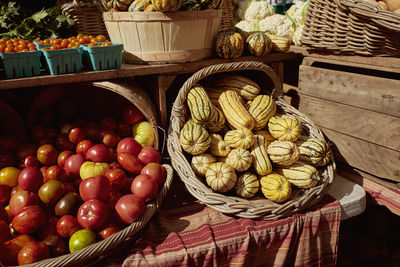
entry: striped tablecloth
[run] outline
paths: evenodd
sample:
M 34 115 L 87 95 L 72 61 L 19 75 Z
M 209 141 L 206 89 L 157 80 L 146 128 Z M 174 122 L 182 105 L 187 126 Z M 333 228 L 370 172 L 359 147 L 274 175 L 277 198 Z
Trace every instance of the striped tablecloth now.
M 340 221 L 340 204 L 327 194 L 318 205 L 312 209 L 288 218 L 275 221 L 260 221 L 227 216 L 200 203 L 191 196 L 184 188 L 182 183 L 176 179 L 160 209 L 141 233 L 139 238 L 122 251 L 110 259 L 104 265 L 112 265 L 122 262 L 124 267 L 139 266 L 226 266 L 230 265 L 261 266 L 336 266 L 337 250 Z

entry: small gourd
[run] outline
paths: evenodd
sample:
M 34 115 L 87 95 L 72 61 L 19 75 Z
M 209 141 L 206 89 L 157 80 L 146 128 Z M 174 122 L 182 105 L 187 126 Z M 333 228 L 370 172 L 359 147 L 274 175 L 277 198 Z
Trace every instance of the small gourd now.
M 132 2 L 132 3 L 129 7 L 128 11 L 133 12 L 154 11 L 155 10 L 153 4 L 152 6 L 151 0 L 136 0 Z
M 248 169 L 251 165 L 252 161 L 252 157 L 249 151 L 245 149 L 233 149 L 228 155 L 225 162 L 233 167 L 236 171 L 241 172 L 242 172 Z
M 256 174 L 255 174 L 251 172 L 245 172 L 239 176 L 237 182 L 235 186 L 235 188 L 237 195 L 243 198 L 250 198 L 254 197 L 259 190 L 260 184 Z
M 210 146 L 211 140 L 210 136 L 206 129 L 200 125 L 195 123 L 190 119 L 183 127 L 180 133 L 180 142 L 183 149 L 188 153 L 193 155 L 197 155 L 202 153 L 206 151 Z
M 235 91 L 238 95 L 244 99 L 249 100 L 253 100 L 260 92 L 260 86 L 255 82 L 253 80 L 242 75 L 226 74 L 216 78 L 212 80 L 210 89 L 207 88 L 207 92 L 214 94 L 219 96 L 222 92 L 229 90 Z
M 332 156 L 332 152 L 329 145 L 326 141 L 316 138 L 309 138 L 308 140 L 304 142 L 299 146 L 300 156 L 300 160 L 308 163 L 314 166 L 323 166 L 327 165 L 330 161 Z
M 193 168 L 197 175 L 204 177 L 207 169 L 208 169 L 209 164 L 213 163 L 217 161 L 216 157 L 208 153 L 203 153 L 192 157 L 191 164 L 192 168 Z
M 261 135 L 254 135 L 254 143 L 251 149 L 251 154 L 253 158 L 253 163 L 252 161 L 253 169 L 260 175 L 266 175 L 272 172 L 272 164 L 270 159 L 269 158 L 267 151 L 265 138 Z
M 274 116 L 276 111 L 276 105 L 274 100 L 270 96 L 266 95 L 258 95 L 249 103 L 247 109 L 252 117 L 253 117 L 255 122 L 254 126 L 254 130 L 259 130 L 265 127 L 272 116 Z
M 269 119 L 268 124 L 268 129 L 271 135 L 275 138 L 282 141 L 288 141 L 295 142 L 299 137 L 301 133 L 302 127 L 301 122 L 296 118 L 292 116 L 284 115 L 280 115 L 282 116 L 274 116 Z
M 283 176 L 275 173 L 271 173 L 271 174 L 264 176 L 260 177 L 260 182 L 261 190 L 264 196 L 269 199 L 275 202 L 283 202 L 287 200 L 290 196 L 291 194 L 291 185 L 287 179 Z
M 265 142 L 266 148 L 267 148 L 269 144 L 276 140 L 269 132 L 270 131 L 263 129 L 265 130 L 259 130 L 254 132 L 254 135 L 261 135 L 265 138 Z
M 203 125 L 209 122 L 212 117 L 212 105 L 204 88 L 200 85 L 196 83 L 189 91 L 187 95 L 187 104 L 189 108 L 191 114 L 192 120 L 196 123 Z
M 299 150 L 296 144 L 292 142 L 288 141 L 283 141 L 277 140 L 269 144 L 267 148 L 267 152 L 272 162 L 279 165 L 288 166 L 292 165 L 295 162 L 299 159 Z
M 222 111 L 214 105 L 212 105 L 212 114 L 210 120 L 206 123 L 206 127 L 210 132 L 215 133 L 219 132 L 220 131 L 224 128 L 225 124 L 225 117 Z
M 236 58 L 241 56 L 244 50 L 244 46 L 245 42 L 242 35 L 236 31 L 232 29 L 229 29 L 221 31 L 217 34 L 215 45 L 216 52 L 218 56 L 222 58 L 229 59 Z
M 250 129 L 244 128 L 239 128 L 235 130 L 231 130 L 226 133 L 224 139 L 227 145 L 233 149 L 238 148 L 248 149 L 253 145 L 254 141 L 254 137 L 253 133 Z
M 277 171 L 280 174 L 286 177 L 290 183 L 300 188 L 309 188 L 313 187 L 320 181 L 320 177 L 318 172 L 316 168 L 310 165 L 306 164 L 302 162 L 297 162 L 287 167 L 278 168 Z
M 158 11 L 165 12 L 170 11 L 168 12 L 178 11 L 182 4 L 182 0 L 151 0 L 155 10 Z
M 213 133 L 213 134 L 210 135 L 211 139 L 210 148 L 209 146 L 209 151 L 212 155 L 220 157 L 227 156 L 231 150 L 230 148 L 223 139 L 221 135 Z
M 246 40 L 246 44 L 247 50 L 251 55 L 258 56 L 264 56 L 271 52 L 272 48 L 272 42 L 268 35 L 263 32 L 257 32 L 250 34 L 250 35 Z
M 215 163 L 211 163 L 208 168 L 205 175 L 207 184 L 211 187 L 214 191 L 223 193 L 233 189 L 237 181 L 237 176 L 233 168 L 229 165 L 225 163 L 221 162 L 217 162 Z

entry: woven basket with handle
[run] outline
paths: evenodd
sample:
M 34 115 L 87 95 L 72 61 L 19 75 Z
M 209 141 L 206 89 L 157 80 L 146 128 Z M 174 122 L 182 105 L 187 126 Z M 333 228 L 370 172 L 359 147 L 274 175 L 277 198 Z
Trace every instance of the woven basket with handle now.
M 164 164 L 167 173 L 167 177 L 165 182 L 155 199 L 147 203 L 145 213 L 135 221 L 135 222 L 118 232 L 103 240 L 75 252 L 54 258 L 44 260 L 25 266 L 36 267 L 41 267 L 82 266 L 89 263 L 98 261 L 119 249 L 124 243 L 132 239 L 149 221 L 157 210 L 161 205 L 172 183 L 173 177 L 173 170 L 170 165 Z
M 78 33 L 90 35 L 100 35 L 108 36 L 108 35 L 103 19 L 102 14 L 105 10 L 103 6 L 96 0 L 86 1 L 82 0 L 78 0 L 68 1 L 62 0 L 58 2 L 58 4 L 62 11 L 62 13 L 69 16 L 75 20 L 76 25 Z
M 400 15 L 390 11 L 383 10 L 373 4 L 360 0 L 334 0 L 330 1 L 320 0 L 309 0 L 306 22 L 301 41 L 304 46 L 317 50 L 327 51 L 340 54 L 352 54 L 372 56 L 400 56 Z
M 186 81 L 180 90 L 174 103 L 172 109 L 167 144 L 168 151 L 171 158 L 172 165 L 184 183 L 189 192 L 195 197 L 203 202 L 207 205 L 223 213 L 235 215 L 239 217 L 268 220 L 278 219 L 284 217 L 292 215 L 317 203 L 332 183 L 334 179 L 334 174 L 335 164 L 333 160 L 321 170 L 321 182 L 315 187 L 297 192 L 289 201 L 282 203 L 275 203 L 263 197 L 256 197 L 252 199 L 245 199 L 233 196 L 225 195 L 214 191 L 204 183 L 202 178 L 197 177 L 188 159 L 189 157 L 182 149 L 179 139 L 180 132 L 186 121 L 188 112 L 186 105 L 186 97 L 191 87 L 205 78 L 210 79 L 214 75 L 221 73 L 240 71 L 242 75 L 249 75 L 260 74 L 273 82 L 275 88 L 271 94 L 277 105 L 277 111 L 297 117 L 303 124 L 303 132 L 310 136 L 325 140 L 323 134 L 309 119 L 287 103 L 283 98 L 282 84 L 276 73 L 268 66 L 259 62 L 248 61 L 244 62 L 225 63 L 204 68 L 197 72 Z M 264 94 L 269 93 L 262 89 Z

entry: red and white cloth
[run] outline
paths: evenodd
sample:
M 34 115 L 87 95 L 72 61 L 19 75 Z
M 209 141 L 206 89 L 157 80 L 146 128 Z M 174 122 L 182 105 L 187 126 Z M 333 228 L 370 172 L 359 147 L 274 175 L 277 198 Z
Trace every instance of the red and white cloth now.
M 226 266 L 230 265 L 247 266 L 336 266 L 340 219 L 340 203 L 327 194 L 318 205 L 306 212 L 300 213 L 288 218 L 275 221 L 263 221 L 240 218 L 225 215 L 208 207 L 194 199 L 183 187 L 182 183 L 176 179 L 159 212 L 155 214 L 153 218 L 140 234 L 140 238 L 130 245 L 129 252 L 124 254 L 123 267 L 139 266 Z

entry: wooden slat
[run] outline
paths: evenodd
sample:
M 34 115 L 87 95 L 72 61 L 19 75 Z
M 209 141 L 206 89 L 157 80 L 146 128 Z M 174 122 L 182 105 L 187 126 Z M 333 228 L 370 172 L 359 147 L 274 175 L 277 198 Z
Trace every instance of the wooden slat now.
M 325 69 L 301 65 L 299 75 L 299 89 L 302 94 L 313 96 L 346 104 L 379 112 L 395 116 L 400 117 L 400 80 L 395 80 L 358 74 Z
M 338 60 L 340 57 L 340 61 L 350 62 L 355 63 L 366 64 L 371 66 L 387 68 L 400 69 L 400 58 L 390 57 L 377 57 L 359 56 L 335 55 L 329 52 L 325 53 L 313 51 L 305 48 L 306 47 L 295 46 L 291 46 L 289 52 L 294 52 L 292 53 L 300 54 L 305 57 L 309 57 L 309 56 L 318 58 Z
M 300 91 L 300 95 L 299 110 L 306 115 L 310 117 L 313 122 L 318 125 L 339 132 L 373 143 L 395 150 L 400 151 L 400 118 L 343 104 L 301 94 L 301 88 Z
M 355 138 L 339 132 L 321 127 L 321 129 L 331 142 L 333 142 L 341 156 L 334 159 L 348 164 L 351 166 L 372 174 L 376 176 L 395 181 L 400 182 L 400 152 L 383 147 L 372 143 Z
M 53 76 L 49 75 L 45 75 L 16 79 L 6 79 L 0 80 L 0 90 L 19 88 L 23 88 L 61 84 L 77 83 L 80 82 L 97 81 L 127 77 L 148 75 L 157 74 L 179 74 L 195 72 L 205 67 L 216 64 L 227 63 L 234 61 L 256 61 L 263 62 L 267 64 L 274 62 L 291 59 L 296 56 L 294 53 L 272 53 L 264 57 L 251 57 L 249 56 L 237 58 L 232 60 L 228 59 L 214 58 L 196 62 L 189 63 L 171 64 L 144 65 L 126 64 L 122 65 L 121 69 L 117 69 L 98 71 L 83 72 L 70 74 L 57 75 Z

